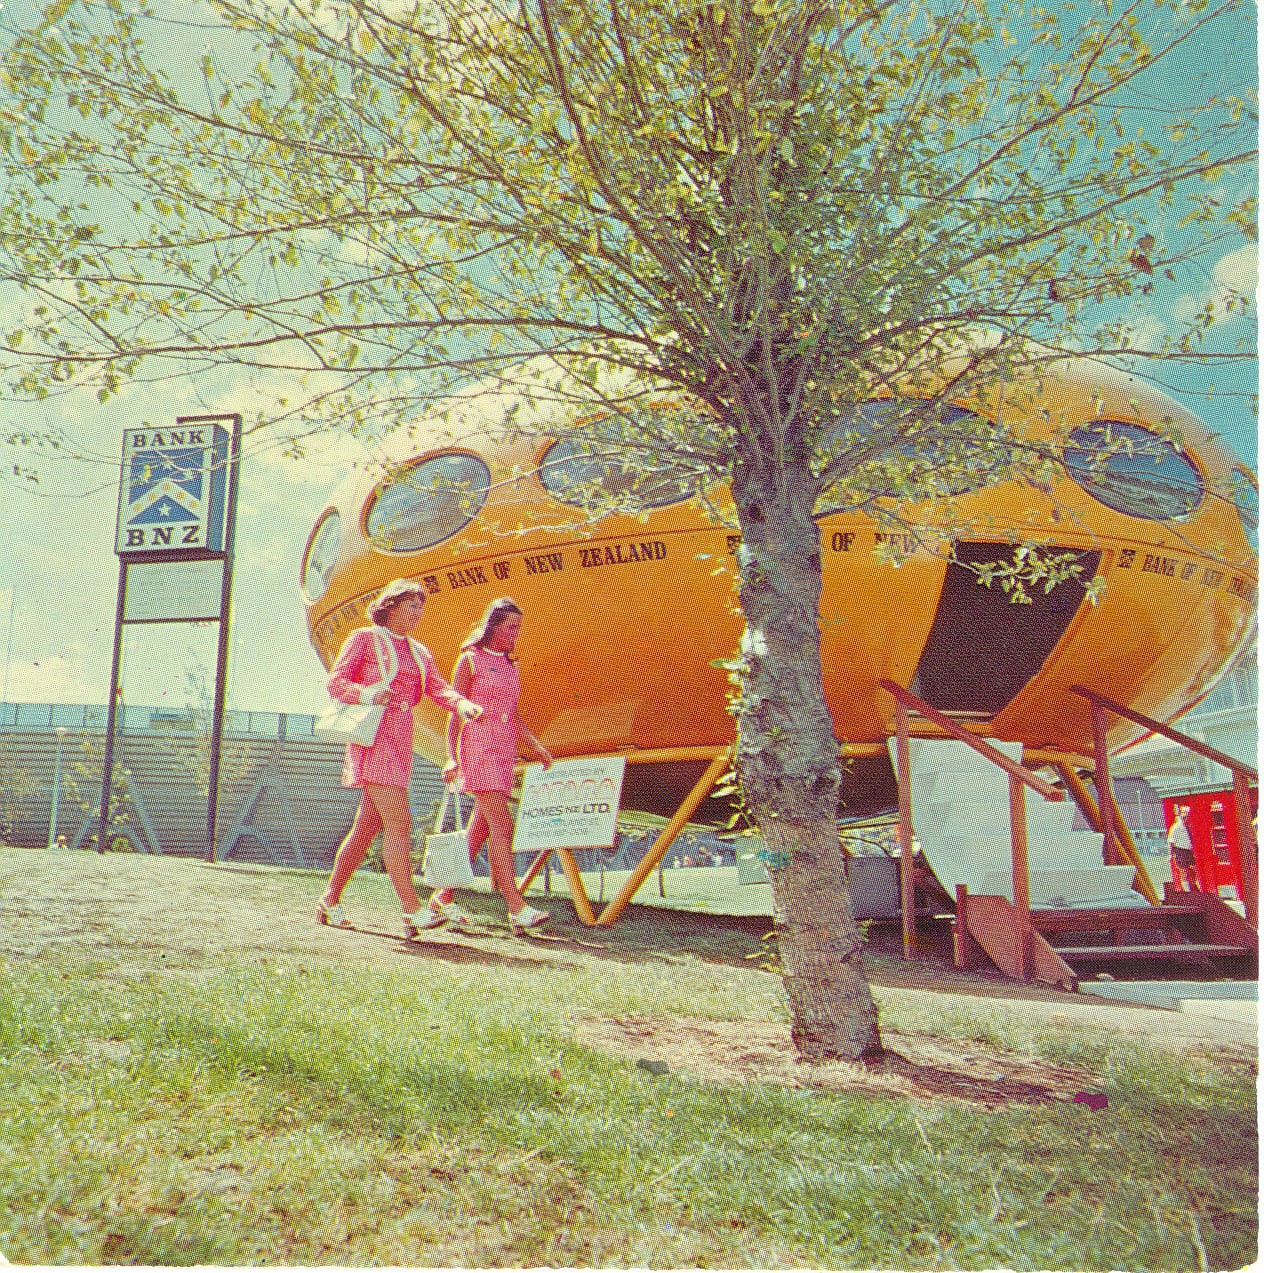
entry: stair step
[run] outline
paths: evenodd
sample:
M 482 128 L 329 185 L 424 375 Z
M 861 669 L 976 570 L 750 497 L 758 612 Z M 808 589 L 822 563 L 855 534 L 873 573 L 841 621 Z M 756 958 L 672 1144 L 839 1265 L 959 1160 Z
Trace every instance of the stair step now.
M 1180 906 L 1155 906 L 1144 905 L 1114 908 L 1098 907 L 1074 909 L 1068 908 L 1032 909 L 1032 924 L 1041 931 L 1057 931 L 1063 929 L 1090 929 L 1094 927 L 1159 927 L 1167 925 L 1182 917 L 1201 916 L 1205 913 L 1200 908 Z
M 1057 946 L 1052 949 L 1066 960 L 1094 960 L 1111 959 L 1196 956 L 1205 957 L 1227 957 L 1248 954 L 1248 948 L 1235 945 L 1207 943 L 1171 943 L 1152 945 L 1066 947 Z

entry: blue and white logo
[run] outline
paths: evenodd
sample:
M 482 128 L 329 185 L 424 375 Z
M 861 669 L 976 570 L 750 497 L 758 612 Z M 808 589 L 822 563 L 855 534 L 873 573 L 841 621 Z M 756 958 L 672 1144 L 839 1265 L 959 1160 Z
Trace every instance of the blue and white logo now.
M 125 431 L 116 550 L 120 554 L 202 555 L 224 551 L 230 433 L 217 424 L 179 426 L 169 429 L 135 429 Z

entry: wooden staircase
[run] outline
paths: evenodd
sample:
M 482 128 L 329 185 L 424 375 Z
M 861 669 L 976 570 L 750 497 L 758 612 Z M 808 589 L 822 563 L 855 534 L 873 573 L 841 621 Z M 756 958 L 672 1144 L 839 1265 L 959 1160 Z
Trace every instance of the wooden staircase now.
M 1023 764 L 1024 747 L 976 735 L 891 680 L 879 683 L 896 701 L 896 732 L 890 743 L 899 788 L 902 910 L 906 957 L 912 957 L 914 819 L 920 827 L 923 857 L 942 889 L 955 897 L 954 952 L 958 966 L 967 967 L 985 954 L 1005 975 L 1077 989 L 1081 973 L 1114 965 L 1229 964 L 1237 975 L 1253 975 L 1258 946 L 1253 828 L 1244 860 L 1244 918 L 1214 895 L 1167 892 L 1161 900 L 1132 844 L 1111 793 L 1104 718 L 1108 710 L 1156 730 L 1234 770 L 1242 810 L 1249 810 L 1248 778 L 1259 778 L 1254 770 L 1147 717 L 1076 686 L 1074 692 L 1092 701 L 1094 716 L 1094 771 L 1103 799 L 1099 809 L 1062 756 L 1041 761 L 1056 764 L 1065 786 L 1053 786 Z M 1102 839 L 1069 828 L 1066 795 L 1072 795 Z M 920 716 L 921 738 L 911 737 L 911 712 Z M 1026 792 L 1044 797 L 1030 811 Z
M 1004 974 L 1023 980 L 1035 980 L 1075 990 L 1081 976 L 1121 966 L 1157 966 L 1165 972 L 1183 963 L 1246 976 L 1254 976 L 1259 942 L 1255 930 L 1220 898 L 1205 894 L 1169 894 L 1160 906 L 1140 906 L 1031 909 L 1029 929 L 1018 909 L 1007 898 L 970 894 L 959 887 L 953 932 L 955 961 L 964 968 L 977 964 L 984 955 Z

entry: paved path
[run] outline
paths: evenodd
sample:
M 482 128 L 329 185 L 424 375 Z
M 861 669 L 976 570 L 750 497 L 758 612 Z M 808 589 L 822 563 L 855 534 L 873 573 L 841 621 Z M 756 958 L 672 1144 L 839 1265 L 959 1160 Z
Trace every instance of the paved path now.
M 1135 1036 L 1139 1041 L 1179 1051 L 1191 1048 L 1228 1048 L 1255 1053 L 1258 1049 L 1258 1029 L 1254 1020 L 1235 1020 L 1194 1012 L 1118 1002 L 1087 995 L 1067 996 L 1055 1001 L 967 996 L 925 990 L 875 986 L 874 992 L 880 1004 L 888 1001 L 894 1009 L 906 1002 L 919 1004 L 924 1012 L 928 999 L 937 1000 L 943 1013 L 964 1012 L 974 1017 L 994 1020 L 1001 1024 L 1042 1030 L 1075 1029 L 1104 1029 Z

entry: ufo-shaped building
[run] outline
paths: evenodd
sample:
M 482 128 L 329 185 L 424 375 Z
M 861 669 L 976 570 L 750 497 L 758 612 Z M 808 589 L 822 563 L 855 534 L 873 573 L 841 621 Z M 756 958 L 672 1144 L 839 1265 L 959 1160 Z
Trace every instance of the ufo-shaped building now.
M 1201 421 L 1152 386 L 1085 360 L 1044 370 L 1038 382 L 1005 385 L 986 407 L 966 402 L 955 409 L 1003 411 L 1026 435 L 1059 448 L 1060 468 L 1046 493 L 1019 482 L 986 482 L 950 492 L 961 535 L 955 561 L 921 547 L 896 562 L 876 550 L 887 532 L 861 508 L 821 514 L 823 684 L 840 743 L 854 759 L 844 796 L 859 808 L 888 798 L 886 741 L 894 731 L 895 702 L 878 684 L 887 678 L 982 734 L 1046 753 L 1092 754 L 1091 708 L 1068 688 L 1080 684 L 1157 720 L 1172 720 L 1206 693 L 1252 632 L 1255 623 L 1257 482 Z M 422 581 L 430 598 L 419 634 L 447 673 L 470 626 L 493 597 L 512 594 L 527 616 L 519 648 L 523 716 L 557 756 L 623 753 L 655 762 L 630 768 L 624 804 L 669 810 L 733 733 L 723 661 L 736 649 L 741 627 L 734 591 L 736 531 L 702 507 L 688 483 L 655 478 L 637 490 L 646 512 L 593 519 L 580 505 L 593 481 L 621 489 L 637 476 L 594 455 L 567 434 L 584 412 L 524 403 L 513 434 L 478 426 L 478 411 L 499 419 L 506 403 L 474 401 L 461 426 L 439 414 L 389 440 L 388 470 L 348 476 L 310 533 L 300 580 L 313 647 L 328 667 L 349 632 L 365 623 L 365 603 L 391 578 Z M 982 587 L 970 566 L 1008 558 L 1020 538 L 1078 554 L 1082 574 L 1017 605 L 999 588 Z M 436 761 L 444 755 L 444 718 L 425 700 L 418 709 L 417 748 Z M 1108 741 L 1116 749 L 1138 736 L 1138 727 L 1116 718 Z M 725 509 L 726 491 L 707 492 L 711 509 Z

